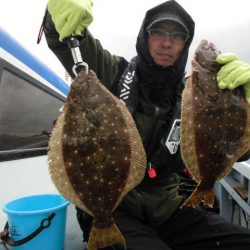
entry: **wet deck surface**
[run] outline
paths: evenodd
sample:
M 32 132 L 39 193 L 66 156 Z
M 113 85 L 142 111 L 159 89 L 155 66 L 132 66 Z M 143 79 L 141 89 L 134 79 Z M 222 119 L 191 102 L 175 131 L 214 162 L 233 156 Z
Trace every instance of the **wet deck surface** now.
M 81 230 L 77 221 L 76 215 L 76 211 L 74 205 L 70 204 L 68 208 L 67 217 L 66 232 L 65 245 L 65 249 L 63 250 L 84 250 L 86 246 L 86 245 L 83 241 L 82 234 Z

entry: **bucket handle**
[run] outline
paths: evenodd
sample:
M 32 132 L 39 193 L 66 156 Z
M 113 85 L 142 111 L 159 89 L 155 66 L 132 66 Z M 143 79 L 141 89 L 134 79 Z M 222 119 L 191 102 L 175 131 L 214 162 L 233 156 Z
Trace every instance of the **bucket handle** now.
M 22 245 L 29 241 L 35 237 L 42 231 L 47 228 L 51 225 L 51 220 L 54 218 L 55 214 L 53 211 L 48 217 L 42 220 L 39 227 L 33 232 L 29 235 L 22 239 L 17 241 L 14 241 L 9 235 L 9 230 L 8 232 L 9 226 L 8 222 L 6 222 L 4 229 L 0 234 L 0 240 L 2 240 L 2 244 L 4 245 L 17 246 Z M 0 243 L 1 245 L 1 241 Z

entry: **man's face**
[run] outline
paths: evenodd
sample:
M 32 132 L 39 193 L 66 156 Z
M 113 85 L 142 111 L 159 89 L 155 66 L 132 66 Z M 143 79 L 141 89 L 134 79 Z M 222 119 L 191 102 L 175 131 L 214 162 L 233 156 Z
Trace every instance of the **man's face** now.
M 150 34 L 148 38 L 148 45 L 149 51 L 155 63 L 165 68 L 169 66 L 174 65 L 182 51 L 185 45 L 185 41 L 181 41 L 181 39 L 178 39 L 178 34 L 179 36 L 183 35 L 183 33 L 174 33 L 174 36 L 166 35 L 166 34 L 174 32 L 184 32 L 179 29 L 178 25 L 172 22 L 163 22 L 165 23 L 158 24 L 157 27 L 152 27 Z M 172 39 L 174 38 L 172 37 L 177 38 L 177 39 Z

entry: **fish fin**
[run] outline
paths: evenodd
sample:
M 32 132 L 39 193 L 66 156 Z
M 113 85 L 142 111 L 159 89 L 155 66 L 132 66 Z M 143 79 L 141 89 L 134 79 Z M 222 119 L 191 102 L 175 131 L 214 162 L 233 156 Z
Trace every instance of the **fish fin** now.
M 195 69 L 194 71 L 193 69 L 192 76 L 190 78 L 192 86 L 193 85 L 194 85 L 198 83 L 199 81 L 199 74 L 197 70 L 199 69 Z
M 63 196 L 77 206 L 88 213 L 88 214 L 92 215 L 91 211 L 87 208 L 79 198 L 72 185 L 67 173 L 63 156 L 62 148 L 62 144 L 63 126 L 65 122 L 65 113 L 61 113 L 58 118 L 55 126 L 52 131 L 48 147 L 48 165 L 50 176 L 57 189 L 60 193 Z
M 118 99 L 114 97 L 117 101 L 117 105 L 122 113 L 124 120 L 125 125 L 128 129 L 129 133 L 128 132 L 128 137 L 127 139 L 129 142 L 131 153 L 129 161 L 130 161 L 130 165 L 128 168 L 128 179 L 127 177 L 126 183 L 122 192 L 116 203 L 113 208 L 112 211 L 116 210 L 115 209 L 120 203 L 127 193 L 141 182 L 145 174 L 147 163 L 146 155 L 142 142 L 140 135 L 137 129 L 134 121 L 132 116 L 125 105 Z
M 100 248 L 111 246 L 118 243 L 124 244 L 125 247 L 126 243 L 126 242 L 123 236 L 118 228 L 115 224 L 116 223 L 112 223 L 108 228 L 104 228 L 102 229 L 95 227 L 94 223 L 90 233 L 88 242 L 87 247 L 88 250 L 97 250 Z
M 202 203 L 205 205 L 208 205 L 209 207 L 213 207 L 214 201 L 214 190 L 213 188 L 207 189 L 204 190 L 204 189 L 199 188 L 199 184 L 194 191 L 190 196 L 184 203 L 180 208 L 187 207 L 195 207 Z

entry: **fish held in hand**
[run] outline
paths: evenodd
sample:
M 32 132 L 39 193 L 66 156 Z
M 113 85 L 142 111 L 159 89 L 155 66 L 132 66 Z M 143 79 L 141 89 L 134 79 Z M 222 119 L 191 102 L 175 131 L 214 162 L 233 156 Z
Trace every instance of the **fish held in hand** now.
M 187 81 L 182 96 L 181 121 L 181 151 L 182 157 L 198 186 L 182 206 L 190 206 L 194 207 L 202 203 L 212 207 L 214 202 L 214 187 L 215 181 L 219 180 L 229 173 L 232 169 L 233 164 L 250 149 L 250 106 L 247 102 L 245 96 L 244 90 L 241 86 L 232 91 L 227 89 L 223 90 L 218 88 L 218 84 L 216 79 L 217 73 L 221 66 L 215 61 L 218 54 L 220 53 L 213 44 L 203 39 L 195 52 L 192 62 L 192 74 Z
M 88 250 L 94 250 L 118 243 L 125 244 L 125 240 L 115 223 L 112 217 L 112 213 L 127 193 L 141 182 L 144 176 L 146 165 L 146 158 L 142 142 L 131 115 L 123 103 L 106 89 L 100 82 L 93 71 L 86 72 L 82 70 L 75 79 L 72 84 L 64 106 L 63 112 L 59 117 L 55 126 L 52 131 L 52 135 L 49 142 L 48 158 L 49 162 L 49 169 L 52 180 L 60 193 L 67 199 L 93 217 L 93 225 L 90 234 L 88 244 Z

